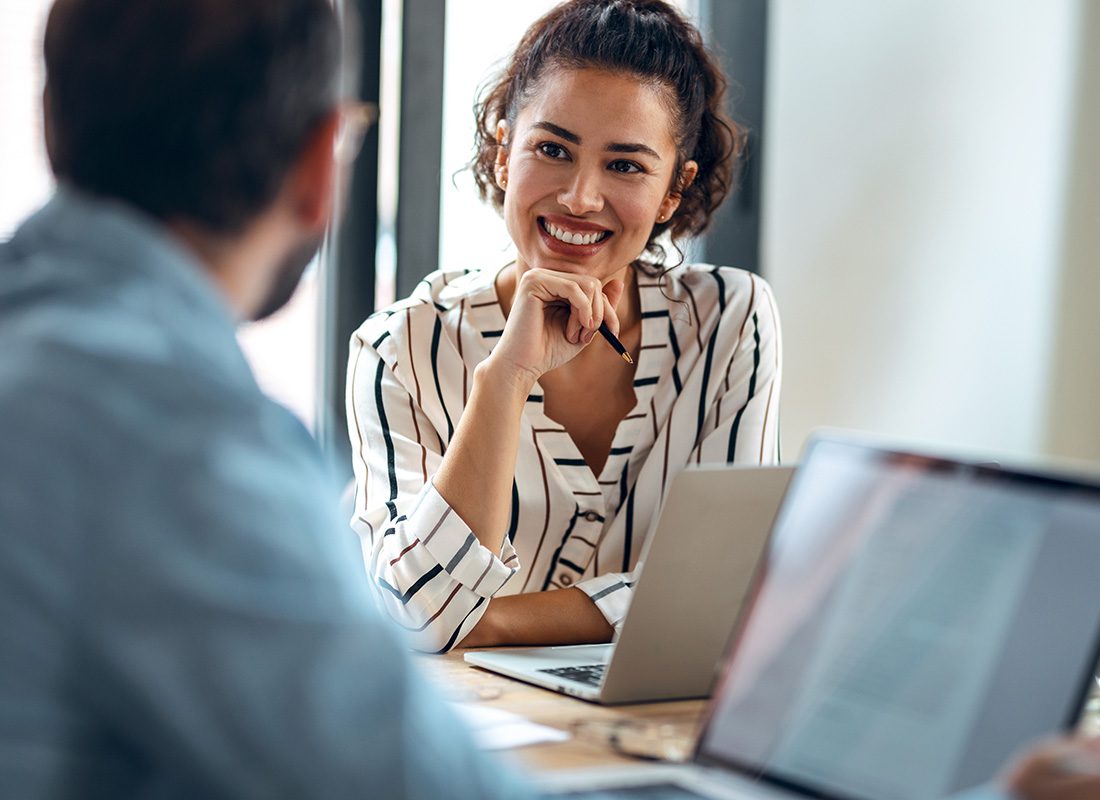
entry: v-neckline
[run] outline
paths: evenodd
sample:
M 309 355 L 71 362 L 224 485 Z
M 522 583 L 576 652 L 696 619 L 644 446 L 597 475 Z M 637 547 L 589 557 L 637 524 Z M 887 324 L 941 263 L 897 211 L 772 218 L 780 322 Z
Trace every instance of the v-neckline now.
M 613 435 L 609 454 L 598 476 L 591 470 L 568 430 L 545 413 L 545 390 L 537 380 L 526 400 L 524 413 L 537 439 L 549 450 L 553 460 L 569 483 L 590 494 L 597 487 L 605 498 L 621 485 L 627 469 L 635 456 L 632 443 L 638 441 L 640 426 L 650 421 L 654 411 L 652 405 L 663 362 L 661 350 L 668 346 L 669 309 L 667 300 L 661 290 L 662 278 L 636 272 L 641 330 L 634 377 L 635 405 L 619 422 Z M 471 308 L 489 312 L 470 317 L 480 332 L 488 354 L 492 352 L 507 322 L 497 283 L 500 274 L 510 263 L 487 275 L 484 290 L 477 295 L 478 302 L 471 302 Z M 561 434 L 550 437 L 536 435 L 552 432 Z

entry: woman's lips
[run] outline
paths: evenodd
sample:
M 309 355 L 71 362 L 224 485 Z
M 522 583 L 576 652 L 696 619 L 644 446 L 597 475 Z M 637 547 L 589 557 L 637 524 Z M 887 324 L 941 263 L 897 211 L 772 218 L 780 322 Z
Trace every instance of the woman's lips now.
M 585 257 L 597 253 L 613 234 L 606 229 L 588 224 L 578 225 L 570 225 L 556 224 L 553 220 L 540 216 L 537 220 L 537 227 L 542 240 L 551 251 L 561 255 Z

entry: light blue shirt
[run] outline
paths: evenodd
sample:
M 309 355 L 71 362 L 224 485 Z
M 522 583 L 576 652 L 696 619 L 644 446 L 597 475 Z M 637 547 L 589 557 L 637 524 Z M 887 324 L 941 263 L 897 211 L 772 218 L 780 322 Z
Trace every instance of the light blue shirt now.
M 261 394 L 237 345 L 231 311 L 198 262 L 159 227 L 137 213 L 63 189 L 0 250 L 0 797 L 268 798 L 273 797 L 481 798 L 526 796 L 506 772 L 474 750 L 467 734 L 416 673 L 400 639 L 373 609 L 354 536 L 336 517 L 336 499 L 313 441 L 293 416 Z

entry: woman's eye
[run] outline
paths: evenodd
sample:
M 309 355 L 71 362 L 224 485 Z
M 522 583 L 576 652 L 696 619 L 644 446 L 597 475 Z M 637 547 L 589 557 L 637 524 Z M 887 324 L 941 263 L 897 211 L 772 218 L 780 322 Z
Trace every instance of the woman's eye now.
M 638 173 L 644 171 L 640 165 L 635 162 L 626 160 L 615 160 L 609 166 L 610 170 L 624 174 Z
M 536 148 L 544 155 L 553 159 L 563 159 L 568 157 L 567 151 L 561 146 L 553 142 L 542 142 Z

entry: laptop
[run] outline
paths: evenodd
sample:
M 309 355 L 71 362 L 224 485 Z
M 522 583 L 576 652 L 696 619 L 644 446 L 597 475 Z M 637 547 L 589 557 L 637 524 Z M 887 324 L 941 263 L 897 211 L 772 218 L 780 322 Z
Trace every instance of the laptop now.
M 812 442 L 784 500 L 743 617 L 737 626 L 690 765 L 599 770 L 547 778 L 554 789 L 588 789 L 576 798 L 692 798 L 821 797 L 854 800 L 930 800 L 986 783 L 1023 745 L 1076 724 L 1100 654 L 1100 485 L 1092 480 L 1051 476 L 887 450 L 832 437 Z
M 464 660 L 475 666 L 590 701 L 611 704 L 707 696 L 763 547 L 794 467 L 747 467 L 725 466 L 688 468 L 674 478 L 657 526 L 644 551 L 631 605 L 615 644 L 498 649 L 467 652 Z

